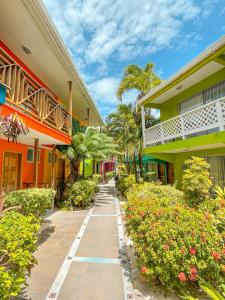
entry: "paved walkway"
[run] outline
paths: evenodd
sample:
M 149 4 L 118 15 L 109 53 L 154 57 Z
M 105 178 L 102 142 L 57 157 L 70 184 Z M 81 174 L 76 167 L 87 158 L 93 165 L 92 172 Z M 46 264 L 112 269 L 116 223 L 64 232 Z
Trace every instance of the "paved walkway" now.
M 99 192 L 96 196 L 96 201 L 94 207 L 88 210 L 81 211 L 67 212 L 59 211 L 50 216 L 47 220 L 47 225 L 42 234 L 40 242 L 41 243 L 35 256 L 38 260 L 39 264 L 33 268 L 28 287 L 19 299 L 46 300 L 56 299 L 61 300 L 115 300 L 134 299 L 132 287 L 130 280 L 125 248 L 123 228 L 120 212 L 119 202 L 115 196 L 114 189 L 114 182 L 108 184 L 102 185 Z

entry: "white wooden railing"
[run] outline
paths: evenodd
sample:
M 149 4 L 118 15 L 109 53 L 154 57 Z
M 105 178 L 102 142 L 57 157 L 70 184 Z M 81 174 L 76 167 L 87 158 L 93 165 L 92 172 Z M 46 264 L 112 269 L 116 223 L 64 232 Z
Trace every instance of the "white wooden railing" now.
M 174 139 L 177 138 L 187 139 L 189 135 L 203 132 L 214 129 L 217 131 L 224 131 L 225 121 L 225 97 L 217 100 L 182 114 L 178 116 L 160 123 L 152 127 L 148 128 L 144 128 L 146 126 L 143 126 L 143 131 L 144 145 L 146 147 L 153 145 L 162 144 Z M 142 121 L 145 125 L 144 113 L 142 113 Z
M 71 129 L 71 118 L 69 114 L 68 110 L 65 106 L 58 102 L 56 98 L 50 91 L 43 87 L 33 79 L 30 75 L 3 52 L 0 51 L 0 81 L 9 87 L 7 94 L 6 101 L 11 105 L 16 107 L 20 110 L 50 127 L 60 131 L 69 136 Z

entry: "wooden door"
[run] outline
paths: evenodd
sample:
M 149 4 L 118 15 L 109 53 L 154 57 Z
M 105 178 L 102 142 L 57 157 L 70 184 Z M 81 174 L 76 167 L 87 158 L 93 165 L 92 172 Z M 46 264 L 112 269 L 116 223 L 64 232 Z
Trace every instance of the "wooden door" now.
M 166 183 L 165 170 L 165 165 L 161 164 L 158 164 L 158 177 L 161 182 L 165 184 Z
M 58 168 L 57 181 L 58 181 L 57 183 L 61 181 L 64 181 L 65 175 L 65 160 L 60 158 L 58 160 Z
M 19 154 L 7 152 L 4 154 L 3 169 L 3 174 L 2 187 L 6 193 L 20 188 L 21 168 L 21 155 Z
M 169 184 L 173 184 L 174 182 L 174 167 L 172 163 L 167 163 L 167 179 Z

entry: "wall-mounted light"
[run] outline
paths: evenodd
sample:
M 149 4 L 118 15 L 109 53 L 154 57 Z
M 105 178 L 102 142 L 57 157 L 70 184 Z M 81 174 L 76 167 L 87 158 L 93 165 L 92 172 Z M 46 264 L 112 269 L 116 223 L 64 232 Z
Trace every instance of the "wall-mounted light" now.
M 26 54 L 31 54 L 32 52 L 29 48 L 23 45 L 22 48 Z
M 176 90 L 178 90 L 182 89 L 183 86 L 181 85 L 179 86 L 178 87 L 177 85 Z

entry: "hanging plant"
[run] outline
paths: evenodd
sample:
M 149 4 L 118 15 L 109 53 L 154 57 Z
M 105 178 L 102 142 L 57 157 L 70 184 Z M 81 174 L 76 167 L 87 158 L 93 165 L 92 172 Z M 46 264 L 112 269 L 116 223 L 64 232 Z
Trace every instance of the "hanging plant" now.
M 11 114 L 6 116 L 1 116 L 0 119 L 0 132 L 5 136 L 8 138 L 8 143 L 11 139 L 12 142 L 17 142 L 19 136 L 22 135 L 26 135 L 29 131 L 29 129 L 22 118 L 16 113 L 15 114 Z

